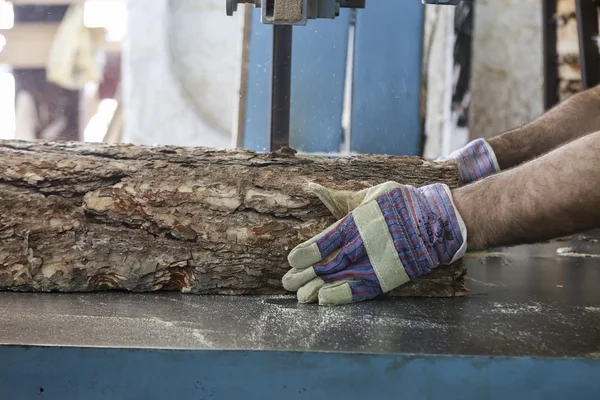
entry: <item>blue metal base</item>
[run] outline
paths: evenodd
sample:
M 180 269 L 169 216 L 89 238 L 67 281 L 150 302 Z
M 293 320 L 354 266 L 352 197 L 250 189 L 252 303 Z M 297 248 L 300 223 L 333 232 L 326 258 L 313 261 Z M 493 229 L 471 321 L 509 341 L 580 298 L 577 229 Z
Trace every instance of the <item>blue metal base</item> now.
M 600 271 L 598 258 L 557 256 L 557 248 L 569 247 L 571 253 L 600 254 L 600 231 L 593 236 L 578 236 L 571 240 L 505 249 L 501 256 L 465 258 L 471 295 L 464 298 L 406 298 L 382 299 L 336 308 L 298 304 L 294 296 L 198 296 L 173 293 L 151 294 L 105 293 L 78 294 L 0 293 L 0 400 L 55 399 L 227 399 L 237 400 L 266 399 L 386 399 L 563 400 L 598 399 L 600 391 Z
M 600 359 L 551 359 L 385 355 L 289 352 L 224 351 L 121 349 L 1 346 L 0 351 L 0 398 L 20 400 L 37 399 L 75 400 L 118 399 L 222 399 L 232 400 L 299 399 L 321 400 L 344 399 L 424 399 L 532 400 L 597 399 L 600 392 Z

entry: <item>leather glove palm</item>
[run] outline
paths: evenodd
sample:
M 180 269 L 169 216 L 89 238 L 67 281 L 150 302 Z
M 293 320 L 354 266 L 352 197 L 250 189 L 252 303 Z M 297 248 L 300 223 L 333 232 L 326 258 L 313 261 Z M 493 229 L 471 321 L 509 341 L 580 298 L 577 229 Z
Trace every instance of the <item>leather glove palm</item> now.
M 283 285 L 288 290 L 297 292 L 298 300 L 303 303 L 316 302 L 323 305 L 344 304 L 374 298 L 426 273 L 440 265 L 453 262 L 463 256 L 466 249 L 466 228 L 452 201 L 450 189 L 444 184 L 434 184 L 418 188 L 392 182 L 388 182 L 359 192 L 329 190 L 317 185 L 311 187 L 336 218 L 343 217 L 320 234 L 299 245 L 290 252 L 288 260 L 292 268 L 283 278 Z

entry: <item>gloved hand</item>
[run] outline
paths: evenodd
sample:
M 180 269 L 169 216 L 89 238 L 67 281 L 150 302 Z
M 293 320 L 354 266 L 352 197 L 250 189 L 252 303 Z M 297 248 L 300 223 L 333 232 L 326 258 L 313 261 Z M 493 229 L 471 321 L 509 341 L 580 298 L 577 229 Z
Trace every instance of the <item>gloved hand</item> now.
M 322 305 L 339 305 L 370 299 L 404 284 L 426 273 L 440 265 L 452 263 L 463 256 L 466 250 L 466 227 L 453 203 L 450 189 L 444 184 L 434 184 L 418 188 L 392 182 L 388 182 L 359 192 L 329 190 L 317 185 L 312 185 L 312 189 L 337 218 L 345 211 L 345 216 L 318 235 L 295 247 L 287 257 L 292 268 L 283 278 L 283 285 L 287 290 L 296 291 L 300 303 L 318 302 Z
M 453 162 L 458 166 L 459 178 L 459 184 L 464 185 L 481 179 L 501 171 L 494 152 L 492 148 L 486 140 L 482 139 L 476 139 L 463 147 L 453 152 L 448 156 L 439 158 L 435 161 L 449 161 Z

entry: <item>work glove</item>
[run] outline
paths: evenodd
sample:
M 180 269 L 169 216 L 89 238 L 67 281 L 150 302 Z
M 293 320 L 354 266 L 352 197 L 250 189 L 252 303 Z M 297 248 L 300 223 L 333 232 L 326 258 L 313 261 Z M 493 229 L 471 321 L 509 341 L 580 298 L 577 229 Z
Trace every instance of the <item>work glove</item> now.
M 441 265 L 452 263 L 462 257 L 466 250 L 466 226 L 453 203 L 450 188 L 443 184 L 434 184 L 418 188 L 393 182 L 389 182 L 358 192 L 330 190 L 314 184 L 310 187 L 338 220 L 324 231 L 293 249 L 287 257 L 291 268 L 282 279 L 285 290 L 297 291 L 298 301 L 302 303 L 317 302 L 322 305 L 340 305 L 366 300 L 388 292 L 424 274 Z
M 476 139 L 463 147 L 453 152 L 448 156 L 439 158 L 435 161 L 449 161 L 454 163 L 458 166 L 459 180 L 459 184 L 464 185 L 481 179 L 501 171 L 493 149 L 485 139 Z

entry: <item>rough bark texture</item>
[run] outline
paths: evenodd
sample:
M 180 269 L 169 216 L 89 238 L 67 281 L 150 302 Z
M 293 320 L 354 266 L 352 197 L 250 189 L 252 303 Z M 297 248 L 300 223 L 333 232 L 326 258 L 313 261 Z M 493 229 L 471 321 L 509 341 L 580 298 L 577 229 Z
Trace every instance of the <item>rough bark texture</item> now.
M 289 152 L 258 154 L 247 151 L 221 151 L 213 149 L 119 145 L 94 145 L 79 143 L 40 143 L 0 141 L 0 289 L 23 291 L 60 291 L 69 292 L 120 289 L 132 291 L 175 290 L 200 294 L 284 294 L 280 280 L 288 268 L 286 257 L 292 247 L 318 233 L 335 220 L 306 186 L 309 180 L 338 189 L 359 189 L 389 180 L 418 186 L 440 181 L 454 187 L 457 182 L 457 171 L 453 165 L 427 162 L 414 157 L 366 156 L 341 158 L 301 157 Z M 461 263 L 440 269 L 395 291 L 394 295 L 453 296 L 466 294 L 464 270 Z
M 576 17 L 576 4 L 575 0 L 557 0 L 557 11 L 556 15 L 557 25 L 557 42 L 558 64 L 559 86 L 559 100 L 563 101 L 582 90 L 581 71 L 579 57 L 579 46 L 578 25 Z M 598 22 L 600 25 L 600 12 L 598 15 Z
M 557 44 L 558 64 L 559 86 L 559 101 L 563 101 L 577 92 L 581 91 L 581 73 L 579 60 L 578 26 L 575 13 L 575 0 L 557 0 L 557 11 L 556 15 L 557 27 Z

